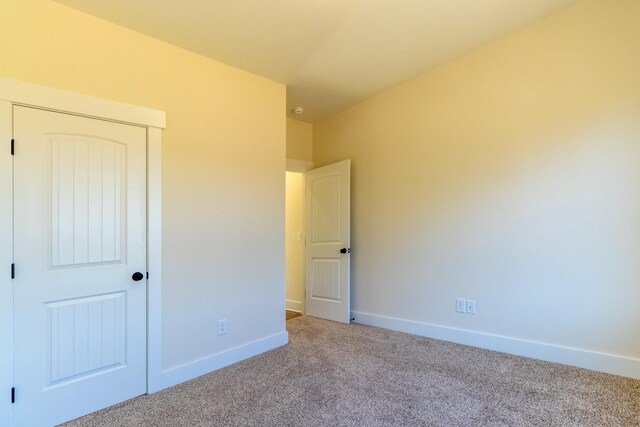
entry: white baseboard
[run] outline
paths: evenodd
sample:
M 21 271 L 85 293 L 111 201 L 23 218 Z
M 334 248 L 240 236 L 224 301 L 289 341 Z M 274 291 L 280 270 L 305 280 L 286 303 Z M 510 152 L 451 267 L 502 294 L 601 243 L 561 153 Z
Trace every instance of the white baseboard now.
M 286 309 L 291 311 L 302 312 L 302 302 L 300 301 L 286 300 Z
M 288 342 L 288 333 L 285 331 L 280 333 L 257 340 L 198 360 L 163 371 L 161 375 L 160 387 L 153 390 L 149 390 L 149 393 L 153 393 L 225 367 L 251 357 L 287 344 Z
M 640 359 L 596 352 L 497 335 L 396 318 L 360 312 L 352 312 L 356 323 L 427 337 L 506 353 L 603 372 L 611 374 L 640 379 Z

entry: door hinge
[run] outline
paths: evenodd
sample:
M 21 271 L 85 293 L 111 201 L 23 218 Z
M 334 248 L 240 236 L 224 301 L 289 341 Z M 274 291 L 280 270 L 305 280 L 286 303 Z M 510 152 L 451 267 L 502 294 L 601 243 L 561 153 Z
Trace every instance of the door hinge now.
M 11 155 L 14 155 L 14 150 L 15 140 L 13 139 L 11 139 Z
M 146 278 L 148 281 L 149 277 L 149 272 L 146 272 Z
M 15 279 L 15 263 L 12 263 L 11 266 L 11 279 Z
M 11 390 L 11 402 L 12 404 L 15 403 L 15 387 L 12 387 Z

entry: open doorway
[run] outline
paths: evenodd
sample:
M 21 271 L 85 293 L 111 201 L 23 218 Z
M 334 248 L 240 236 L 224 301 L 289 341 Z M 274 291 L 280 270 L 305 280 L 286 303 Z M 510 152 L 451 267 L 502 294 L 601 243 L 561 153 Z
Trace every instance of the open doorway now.
M 286 171 L 286 178 L 285 248 L 286 256 L 286 320 L 297 317 L 304 313 L 305 288 L 305 174 L 302 172 Z

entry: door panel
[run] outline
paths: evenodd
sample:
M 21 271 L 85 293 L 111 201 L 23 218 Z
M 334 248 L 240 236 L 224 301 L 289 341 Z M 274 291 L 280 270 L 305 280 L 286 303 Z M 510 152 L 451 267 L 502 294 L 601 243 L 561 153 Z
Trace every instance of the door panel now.
M 306 267 L 307 274 L 306 287 L 306 314 L 313 316 L 346 323 L 350 322 L 350 250 L 343 254 L 340 249 L 349 249 L 350 243 L 350 161 L 346 160 L 310 171 L 306 175 L 306 214 L 307 218 Z
M 341 274 L 340 274 L 342 259 L 320 259 L 312 259 L 312 287 L 311 294 L 312 298 L 330 300 L 339 302 L 341 299 Z
M 125 366 L 125 341 L 126 331 L 125 326 L 126 294 L 122 292 L 112 294 L 79 298 L 46 304 L 47 334 L 51 341 L 46 347 L 48 352 L 45 356 L 45 361 L 50 370 L 47 374 L 48 386 L 59 384 L 70 379 L 75 380 L 102 370 Z
M 120 143 L 87 137 L 75 137 L 68 135 L 51 136 L 52 159 L 51 170 L 52 189 L 51 196 L 51 267 L 72 266 L 98 262 L 119 262 L 124 252 L 123 220 L 126 214 L 125 186 L 126 178 L 125 162 L 126 146 Z
M 16 426 L 33 426 L 57 424 L 144 393 L 146 389 L 146 281 L 132 281 L 132 273 L 146 271 L 146 129 L 138 127 L 23 107 L 14 107 L 15 168 L 15 251 L 16 277 L 14 281 L 15 327 L 14 331 L 16 400 L 14 412 Z
M 323 244 L 340 243 L 343 239 L 341 225 L 342 218 L 341 213 L 342 208 L 341 203 L 342 182 L 344 178 L 341 174 L 334 174 L 332 175 L 318 175 L 311 181 L 312 203 L 312 239 L 315 244 Z

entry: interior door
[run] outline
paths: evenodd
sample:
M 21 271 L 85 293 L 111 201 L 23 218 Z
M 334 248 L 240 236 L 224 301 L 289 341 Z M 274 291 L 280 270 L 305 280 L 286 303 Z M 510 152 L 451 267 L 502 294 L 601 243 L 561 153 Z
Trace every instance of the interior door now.
M 308 171 L 306 175 L 306 288 L 306 314 L 312 316 L 345 323 L 350 323 L 350 159 Z
M 15 426 L 37 426 L 58 424 L 146 392 L 146 128 L 17 106 L 13 110 L 15 147 L 14 164 L 14 257 L 15 265 L 14 298 L 15 319 L 14 328 L 14 379 L 16 395 L 14 418 Z

